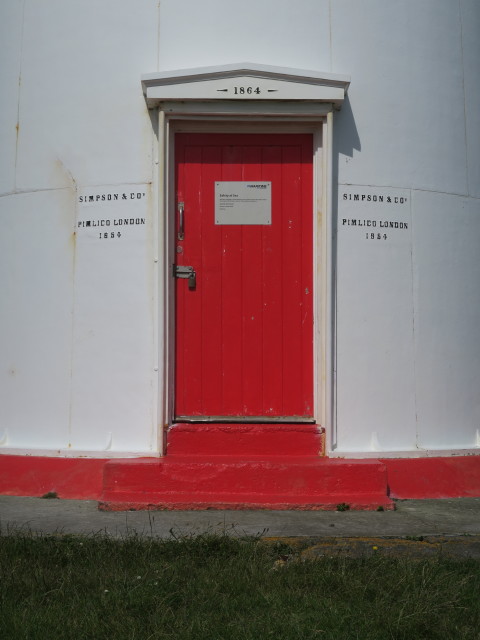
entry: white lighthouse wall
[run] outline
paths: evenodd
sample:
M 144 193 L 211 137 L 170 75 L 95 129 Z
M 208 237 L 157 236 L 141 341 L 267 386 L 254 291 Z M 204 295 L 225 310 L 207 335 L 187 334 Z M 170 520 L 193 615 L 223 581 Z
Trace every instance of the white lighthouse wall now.
M 480 198 L 480 147 L 479 143 L 480 133 L 480 74 L 478 73 L 480 57 L 480 12 L 477 0 L 462 0 L 461 4 L 462 14 L 462 31 L 464 74 L 465 108 L 466 126 L 468 195 L 476 198 Z
M 203 0 L 199 2 L 192 0 L 167 0 L 161 3 L 159 66 L 161 71 L 241 62 L 245 61 L 304 69 L 331 70 L 331 49 L 329 27 L 329 0 L 302 0 L 300 4 L 285 0 L 244 0 L 241 5 L 231 0 Z
M 74 193 L 67 188 L 53 191 L 30 192 L 1 197 L 0 267 L 2 298 L 0 309 L 2 379 L 0 409 L 0 436 L 3 445 L 24 448 L 57 448 L 66 443 L 70 418 L 73 276 L 73 255 Z
M 414 291 L 416 314 L 415 313 L 418 445 L 424 449 L 473 447 L 479 445 L 480 407 L 479 378 L 480 368 L 480 265 L 479 257 L 480 239 L 480 207 L 477 199 L 427 192 L 415 192 L 414 197 L 414 209 L 417 213 L 414 223 L 415 239 L 413 254 L 415 267 Z
M 246 0 L 240 5 L 232 0 L 103 0 L 12 0 L 1 4 L 0 198 L 2 310 L 0 389 L 0 445 L 6 451 L 54 451 L 100 455 L 154 454 L 158 449 L 156 396 L 163 383 L 155 371 L 158 330 L 155 321 L 154 255 L 158 240 L 153 234 L 156 189 L 155 134 L 139 80 L 143 73 L 247 61 L 351 75 L 348 99 L 334 118 L 333 176 L 335 341 L 336 415 L 329 444 L 335 454 L 377 455 L 473 449 L 479 444 L 480 325 L 479 321 L 480 149 L 480 6 L 476 0 L 301 0 Z M 389 232 L 387 239 L 368 239 L 342 220 L 394 221 L 407 225 Z M 344 194 L 404 198 L 396 204 L 344 199 Z
M 397 2 L 341 0 L 332 4 L 332 32 L 335 68 L 348 68 L 352 78 L 349 94 L 350 108 L 339 114 L 336 131 L 339 147 L 339 179 L 342 184 L 353 184 L 394 186 L 465 194 L 467 187 L 464 94 L 462 64 L 461 15 L 458 2 L 450 0 L 405 0 Z M 358 135 L 352 154 L 347 154 L 352 140 L 353 122 Z M 345 119 L 350 126 L 343 127 Z
M 20 67 L 23 6 L 22 0 L 13 1 L 4 4 L 1 9 L 3 18 L 0 22 L 0 39 L 2 50 L 0 58 L 0 86 L 2 91 L 1 98 L 2 109 L 0 115 L 0 194 L 10 193 L 14 190 L 15 182 L 15 159 L 17 139 L 17 122 Z
M 157 41 L 157 15 L 155 3 L 143 2 L 140 11 L 137 2 L 106 0 L 101 2 L 49 0 L 45 3 L 26 0 L 23 35 L 19 119 L 20 128 L 17 168 L 17 189 L 63 188 L 70 179 L 80 186 L 148 182 L 152 176 L 150 120 L 147 116 L 139 79 L 139 69 L 156 65 Z
M 154 370 L 153 321 L 152 153 L 154 138 L 140 83 L 140 74 L 157 66 L 158 44 L 158 7 L 156 2 L 47 0 L 2 3 L 5 57 L 1 66 L 2 90 L 2 176 L 0 201 L 2 226 L 2 365 L 0 441 L 4 449 L 102 454 L 156 452 L 158 447 L 154 404 L 157 382 Z M 144 193 L 142 203 L 126 201 L 112 213 L 101 202 L 92 207 L 91 220 L 108 218 L 117 213 L 126 218 L 145 219 L 145 224 L 128 229 L 122 238 L 104 239 L 77 227 L 87 214 L 79 203 L 80 194 L 131 193 Z
M 360 3 L 349 1 L 332 3 L 333 63 L 336 69 L 348 69 L 352 77 L 348 106 L 337 116 L 335 133 L 338 155 L 338 220 L 352 214 L 352 207 L 340 200 L 346 185 L 369 186 L 369 192 L 388 193 L 388 186 L 409 189 L 412 221 L 411 246 L 399 262 L 394 246 L 379 260 L 377 247 L 364 261 L 365 246 L 355 251 L 343 239 L 342 227 L 338 226 L 337 337 L 337 430 L 332 443 L 338 452 L 469 449 L 477 445 L 479 383 L 480 375 L 478 308 L 478 259 L 473 248 L 480 223 L 478 148 L 479 75 L 476 71 L 480 60 L 478 42 L 480 7 L 470 2 L 376 2 Z M 445 256 L 458 250 L 463 258 L 449 261 Z M 379 271 L 385 286 L 378 285 Z

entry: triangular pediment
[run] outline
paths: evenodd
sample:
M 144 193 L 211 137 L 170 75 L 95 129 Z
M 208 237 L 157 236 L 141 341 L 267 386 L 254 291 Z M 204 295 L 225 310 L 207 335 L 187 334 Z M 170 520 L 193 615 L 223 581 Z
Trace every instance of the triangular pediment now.
M 348 76 L 248 63 L 151 73 L 142 76 L 142 84 L 148 108 L 152 108 L 165 101 L 202 101 L 221 100 L 244 101 L 300 101 L 325 102 L 338 106 L 342 105 L 350 80 Z

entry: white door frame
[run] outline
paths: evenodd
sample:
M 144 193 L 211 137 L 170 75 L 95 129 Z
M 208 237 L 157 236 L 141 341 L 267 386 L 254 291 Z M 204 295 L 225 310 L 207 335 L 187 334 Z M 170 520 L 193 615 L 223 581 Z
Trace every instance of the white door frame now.
M 258 67 L 246 71 L 244 66 L 229 65 L 221 68 L 164 74 L 150 74 L 144 77 L 144 89 L 148 106 L 158 109 L 157 188 L 157 215 L 154 221 L 155 236 L 158 240 L 155 250 L 154 273 L 155 318 L 158 361 L 155 367 L 158 377 L 156 404 L 159 454 L 165 454 L 165 434 L 173 419 L 174 383 L 174 282 L 171 271 L 174 260 L 174 147 L 175 132 L 313 133 L 313 193 L 314 317 L 314 415 L 317 424 L 325 429 L 327 451 L 335 440 L 334 427 L 334 315 L 333 310 L 334 290 L 332 214 L 332 141 L 333 109 L 341 103 L 349 81 L 345 77 L 315 74 L 304 75 L 271 68 L 261 72 Z M 275 100 L 246 99 L 225 100 L 211 97 L 211 92 L 231 90 L 242 83 L 257 86 L 266 91 L 265 86 L 274 86 Z M 302 90 L 305 86 L 309 97 L 302 99 Z M 311 91 L 322 94 L 312 98 Z M 288 97 L 276 96 L 283 91 Z M 210 91 L 210 100 L 204 98 Z

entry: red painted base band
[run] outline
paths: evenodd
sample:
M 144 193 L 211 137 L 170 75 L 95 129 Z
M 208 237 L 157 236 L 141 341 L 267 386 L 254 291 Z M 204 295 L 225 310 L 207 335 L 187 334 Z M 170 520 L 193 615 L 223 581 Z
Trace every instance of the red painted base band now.
M 165 459 L 130 459 L 116 460 L 0 455 L 0 494 L 39 497 L 51 492 L 60 498 L 102 500 L 109 503 L 111 509 L 126 508 L 151 508 L 155 502 L 155 508 L 188 509 L 226 508 L 303 509 L 336 508 L 337 503 L 348 502 L 351 508 L 368 508 L 366 502 L 383 506 L 390 503 L 389 499 L 410 499 L 480 497 L 480 456 L 468 456 L 443 458 L 386 459 L 373 461 L 333 460 L 319 458 L 317 464 L 321 466 L 326 462 L 335 464 L 335 474 L 330 477 L 344 487 L 347 476 L 355 483 L 355 490 L 342 494 L 337 490 L 333 501 L 331 492 L 318 491 L 313 501 L 311 488 L 306 496 L 299 487 L 292 493 L 296 495 L 295 501 L 283 490 L 274 500 L 272 492 L 259 491 L 255 499 L 246 499 L 248 483 L 242 488 L 243 499 L 239 496 L 235 499 L 236 472 L 224 467 L 224 484 L 219 484 L 218 478 L 213 482 L 214 492 L 209 492 L 208 499 L 192 486 L 187 500 L 172 492 L 173 485 L 191 476 L 193 465 L 200 463 L 201 459 L 191 460 L 187 466 L 180 464 L 177 456 L 175 464 L 167 463 L 174 473 L 168 472 L 169 500 L 163 500 L 157 492 L 154 500 L 149 500 L 152 494 L 151 477 L 147 478 L 153 462 L 165 475 Z M 384 503 L 374 501 L 371 493 L 369 502 L 364 500 L 366 483 L 364 467 L 360 466 L 358 477 L 352 476 L 352 463 L 365 463 L 376 463 L 384 468 L 386 480 L 383 497 Z M 106 490 L 112 488 L 109 468 L 120 463 L 128 465 L 130 478 L 125 477 L 120 486 L 113 480 L 122 496 L 118 501 L 111 493 L 106 500 Z M 255 461 L 235 461 L 243 467 L 244 483 L 252 470 L 252 477 L 257 477 L 259 459 Z M 315 473 L 310 469 L 307 475 L 312 483 L 315 479 Z M 288 480 L 288 468 L 278 476 Z M 256 465 L 257 471 L 253 472 L 251 464 Z M 203 471 L 208 476 L 208 468 Z
M 460 456 L 410 459 L 382 459 L 381 461 L 386 465 L 390 497 L 397 499 L 434 499 L 464 497 L 480 497 L 480 455 L 473 455 L 469 456 Z
M 55 493 L 59 498 L 74 499 L 91 499 L 96 500 L 100 498 L 103 490 L 103 479 L 104 467 L 107 460 L 103 459 L 72 458 L 8 455 L 0 455 L 0 494 L 7 495 L 41 497 L 48 493 Z

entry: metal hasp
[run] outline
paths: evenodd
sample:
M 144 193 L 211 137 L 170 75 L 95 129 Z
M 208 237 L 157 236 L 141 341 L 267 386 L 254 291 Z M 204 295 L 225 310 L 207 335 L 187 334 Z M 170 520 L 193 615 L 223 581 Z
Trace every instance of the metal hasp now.
M 177 278 L 188 279 L 188 286 L 189 290 L 196 290 L 196 272 L 192 266 L 173 265 L 173 276 Z

